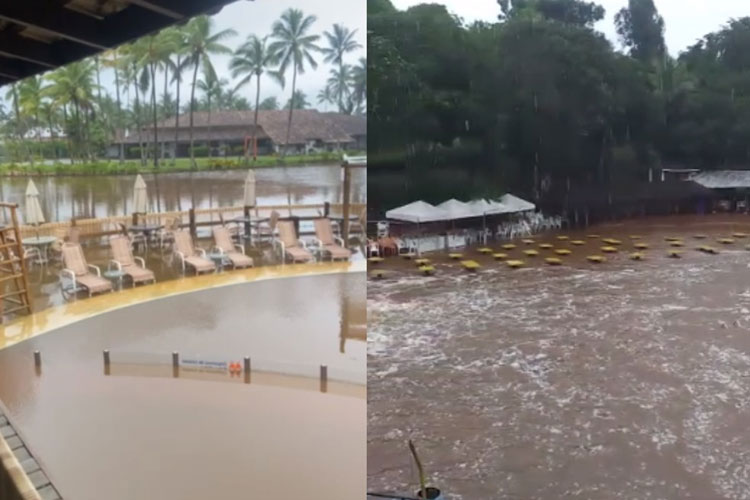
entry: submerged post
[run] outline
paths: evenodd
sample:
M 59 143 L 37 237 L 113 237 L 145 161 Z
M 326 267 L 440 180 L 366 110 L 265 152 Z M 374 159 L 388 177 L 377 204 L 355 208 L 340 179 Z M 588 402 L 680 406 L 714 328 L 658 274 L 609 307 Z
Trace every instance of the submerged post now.
M 172 362 L 173 368 L 175 368 L 179 367 L 179 353 L 175 351 L 175 352 L 172 353 Z
M 350 201 L 351 179 L 351 170 L 347 161 L 342 165 L 343 171 L 343 208 L 342 237 L 344 241 L 344 246 L 348 248 L 349 246 L 349 229 Z
M 197 238 L 197 232 L 196 223 L 195 210 L 192 206 L 189 210 L 189 228 L 191 235 L 193 239 Z
M 34 358 L 34 362 L 36 367 L 39 368 L 41 367 L 41 356 L 40 351 L 36 350 L 35 350 L 33 354 Z
M 103 350 L 103 359 L 105 367 L 108 367 L 110 364 L 110 354 L 109 350 L 105 350 L 107 349 Z
M 320 392 L 327 392 L 328 370 L 327 365 L 320 365 Z
M 251 362 L 250 357 L 246 356 L 245 358 L 244 356 L 244 382 L 249 385 L 251 378 Z

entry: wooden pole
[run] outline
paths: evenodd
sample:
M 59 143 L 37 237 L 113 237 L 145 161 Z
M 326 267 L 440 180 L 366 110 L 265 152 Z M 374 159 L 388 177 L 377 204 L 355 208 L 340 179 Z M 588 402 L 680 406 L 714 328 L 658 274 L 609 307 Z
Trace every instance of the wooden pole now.
M 349 228 L 350 224 L 349 220 L 350 210 L 350 200 L 351 178 L 351 171 L 348 164 L 344 164 L 342 168 L 344 169 L 343 190 L 343 212 L 342 235 L 345 247 L 349 247 Z
M 189 210 L 189 228 L 191 235 L 192 238 L 195 239 L 197 238 L 197 232 L 196 223 L 195 210 L 192 206 Z

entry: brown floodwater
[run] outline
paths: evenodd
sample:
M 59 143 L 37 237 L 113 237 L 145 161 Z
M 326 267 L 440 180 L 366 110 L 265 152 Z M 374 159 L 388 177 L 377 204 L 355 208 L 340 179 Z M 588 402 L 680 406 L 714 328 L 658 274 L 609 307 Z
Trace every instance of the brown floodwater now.
M 545 265 L 542 256 L 527 259 L 527 268 L 514 271 L 471 248 L 463 252 L 483 265 L 477 274 L 464 272 L 444 254 L 429 254 L 436 267 L 435 277 L 421 277 L 412 262 L 388 259 L 389 278 L 368 282 L 368 489 L 413 493 L 418 483 L 406 443 L 414 438 L 429 478 L 452 499 L 648 498 L 713 500 L 750 498 L 750 335 L 750 238 L 740 238 L 726 246 L 715 240 L 736 232 L 750 233 L 747 215 L 649 218 L 592 227 L 583 232 L 561 233 L 587 242 L 579 248 L 550 234 L 534 236 L 537 243 L 507 252 L 517 258 L 523 250 L 545 241 L 573 252 L 559 268 Z M 599 265 L 586 262 L 585 255 L 600 254 L 601 240 L 586 237 L 593 233 L 622 240 L 621 250 Z M 668 258 L 668 236 L 683 236 L 685 245 L 682 259 Z M 635 240 L 650 244 L 644 261 L 628 260 Z M 704 243 L 719 249 L 718 255 L 703 254 L 694 248 Z M 708 236 L 705 241 L 693 238 L 696 233 Z
M 366 401 L 365 397 L 366 311 L 364 272 L 278 279 L 216 288 L 150 301 L 89 318 L 0 350 L 0 399 L 8 407 L 8 416 L 63 497 L 79 500 L 109 499 L 300 498 L 351 500 L 362 496 L 366 480 Z M 251 356 L 251 380 L 229 374 L 228 363 L 242 362 L 243 356 Z M 329 381 L 323 393 L 318 377 L 320 365 L 327 365 Z M 180 351 L 181 368 L 173 373 L 171 351 Z M 34 371 L 33 350 L 42 352 L 41 373 Z M 104 371 L 102 355 L 104 349 L 111 350 L 111 369 Z
M 128 175 L 113 176 L 77 176 L 35 177 L 34 181 L 40 193 L 40 202 L 47 221 L 64 221 L 73 218 L 90 218 L 126 215 L 132 212 L 133 187 L 136 176 Z M 169 173 L 143 176 L 148 187 L 150 212 L 181 211 L 196 208 L 212 208 L 241 205 L 244 192 L 244 180 L 247 174 L 245 170 L 185 173 Z M 341 167 L 336 165 L 273 167 L 256 169 L 256 197 L 258 206 L 267 205 L 339 203 L 343 200 Z M 0 201 L 11 202 L 24 206 L 24 195 L 28 179 L 21 177 L 0 177 Z M 352 169 L 351 203 L 366 203 L 366 169 Z

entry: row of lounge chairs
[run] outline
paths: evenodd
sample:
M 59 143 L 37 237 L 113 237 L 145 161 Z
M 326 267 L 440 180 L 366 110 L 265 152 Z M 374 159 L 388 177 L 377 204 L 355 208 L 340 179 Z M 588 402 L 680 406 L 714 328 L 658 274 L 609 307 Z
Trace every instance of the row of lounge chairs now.
M 64 268 L 60 275 L 67 278 L 72 282 L 72 290 L 74 294 L 81 289 L 90 295 L 112 291 L 112 282 L 102 276 L 100 268 L 87 262 L 80 243 L 69 241 L 62 244 L 61 251 Z M 109 238 L 112 255 L 108 269 L 120 271 L 121 276 L 128 276 L 133 285 L 156 282 L 154 272 L 146 268 L 145 259 L 133 255 L 132 248 L 133 243 L 127 236 L 117 235 Z M 189 231 L 176 229 L 171 232 L 174 244 L 174 255 L 178 258 L 183 274 L 190 268 L 196 275 L 216 271 L 217 267 L 215 262 L 207 256 L 205 250 L 195 247 Z M 273 243 L 280 248 L 283 260 L 289 259 L 294 263 L 311 262 L 316 259 L 304 241 L 298 239 L 293 221 L 281 220 L 277 223 L 278 238 Z M 233 269 L 253 267 L 254 263 L 253 259 L 245 254 L 243 247 L 234 243 L 228 229 L 223 226 L 213 228 L 214 244 L 212 253 L 220 255 Z M 314 249 L 323 257 L 328 257 L 332 260 L 348 260 L 351 256 L 351 252 L 345 248 L 343 240 L 335 236 L 329 220 L 322 218 L 315 220 L 316 237 Z

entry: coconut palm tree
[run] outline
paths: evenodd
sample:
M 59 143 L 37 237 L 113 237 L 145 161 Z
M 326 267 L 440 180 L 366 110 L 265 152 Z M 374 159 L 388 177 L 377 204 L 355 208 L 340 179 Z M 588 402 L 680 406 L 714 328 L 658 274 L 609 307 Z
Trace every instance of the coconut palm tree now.
M 206 16 L 198 16 L 190 21 L 185 27 L 184 33 L 185 37 L 184 41 L 185 57 L 181 64 L 182 68 L 193 67 L 190 107 L 190 153 L 192 165 L 196 166 L 193 148 L 194 143 L 193 138 L 194 111 L 195 105 L 195 93 L 199 66 L 203 66 L 205 73 L 212 73 L 215 77 L 215 71 L 211 61 L 211 56 L 219 54 L 232 54 L 231 50 L 220 42 L 236 35 L 236 31 L 232 29 L 226 29 L 213 34 L 213 20 Z
M 225 79 L 218 79 L 215 73 L 209 71 L 204 75 L 204 79 L 198 81 L 197 86 L 204 94 L 206 106 L 207 114 L 208 144 L 208 155 L 210 159 L 212 156 L 212 151 L 211 118 L 211 104 L 212 100 L 217 101 L 221 99 L 223 88 L 228 85 L 228 81 Z
M 276 66 L 279 62 L 279 53 L 270 50 L 267 44 L 267 37 L 261 38 L 251 34 L 245 43 L 237 49 L 230 63 L 233 78 L 242 77 L 235 88 L 239 88 L 251 82 L 252 78 L 256 77 L 256 89 L 253 133 L 252 131 L 253 161 L 257 160 L 257 147 L 256 136 L 258 124 L 258 114 L 260 99 L 261 77 L 267 69 L 269 76 L 280 84 L 283 89 L 284 81 L 283 73 L 275 70 L 270 70 L 271 66 Z M 249 159 L 249 151 L 245 150 L 245 159 Z
M 321 89 L 317 95 L 317 102 L 324 105 L 331 104 L 335 104 L 336 101 L 330 86 L 326 85 L 323 89 Z
M 36 129 L 36 134 L 39 145 L 39 153 L 42 154 L 41 141 L 42 143 L 40 114 L 42 101 L 42 78 L 38 76 L 32 76 L 21 81 L 18 86 L 18 103 L 21 114 L 27 118 L 28 129 Z M 31 162 L 33 166 L 33 155 L 31 155 Z M 30 151 L 32 146 L 29 146 Z
M 271 96 L 264 99 L 257 107 L 258 109 L 263 110 L 279 110 L 279 105 L 278 100 L 275 96 Z
M 106 68 L 112 69 L 115 77 L 116 99 L 116 112 L 117 114 L 113 122 L 115 126 L 116 130 L 121 130 L 123 126 L 122 113 L 120 86 L 120 81 L 122 70 L 122 58 L 120 57 L 120 49 L 118 48 L 105 52 L 102 61 L 102 65 Z M 121 165 L 124 161 L 124 145 L 123 141 L 120 141 L 119 148 L 119 161 Z
M 339 24 L 334 24 L 331 32 L 325 31 L 324 34 L 328 46 L 322 49 L 324 56 L 324 61 L 338 66 L 338 77 L 333 77 L 336 70 L 331 71 L 332 76 L 329 82 L 333 79 L 338 82 L 332 87 L 332 93 L 336 96 L 339 112 L 351 114 L 353 106 L 349 99 L 351 93 L 349 87 L 352 79 L 351 74 L 351 67 L 346 68 L 343 61 L 345 54 L 352 52 L 363 47 L 354 38 L 356 34 L 357 30 L 350 30 L 344 26 Z
M 364 113 L 366 108 L 365 105 L 367 98 L 367 62 L 366 58 L 360 58 L 359 63 L 352 68 L 352 98 L 356 106 L 355 110 L 358 113 Z
M 349 114 L 353 113 L 354 104 L 351 98 L 351 87 L 353 80 L 353 73 L 350 65 L 345 64 L 336 68 L 332 68 L 327 82 L 327 86 L 331 95 L 337 103 L 339 108 L 339 112 Z
M 306 62 L 313 69 L 317 68 L 317 63 L 313 57 L 313 53 L 322 50 L 315 43 L 320 37 L 316 35 L 308 34 L 317 17 L 313 16 L 307 16 L 299 9 L 290 8 L 283 12 L 281 18 L 273 24 L 272 35 L 274 41 L 270 47 L 271 52 L 278 54 L 279 60 L 279 72 L 284 75 L 291 65 L 293 74 L 292 81 L 292 98 L 289 103 L 294 102 L 297 74 L 304 74 Z M 294 105 L 290 105 L 289 109 L 286 140 L 282 155 L 286 155 L 289 144 Z
M 306 94 L 302 90 L 297 90 L 286 104 L 285 103 L 284 109 L 292 110 L 295 109 L 299 110 L 309 108 L 310 104 L 307 100 Z

